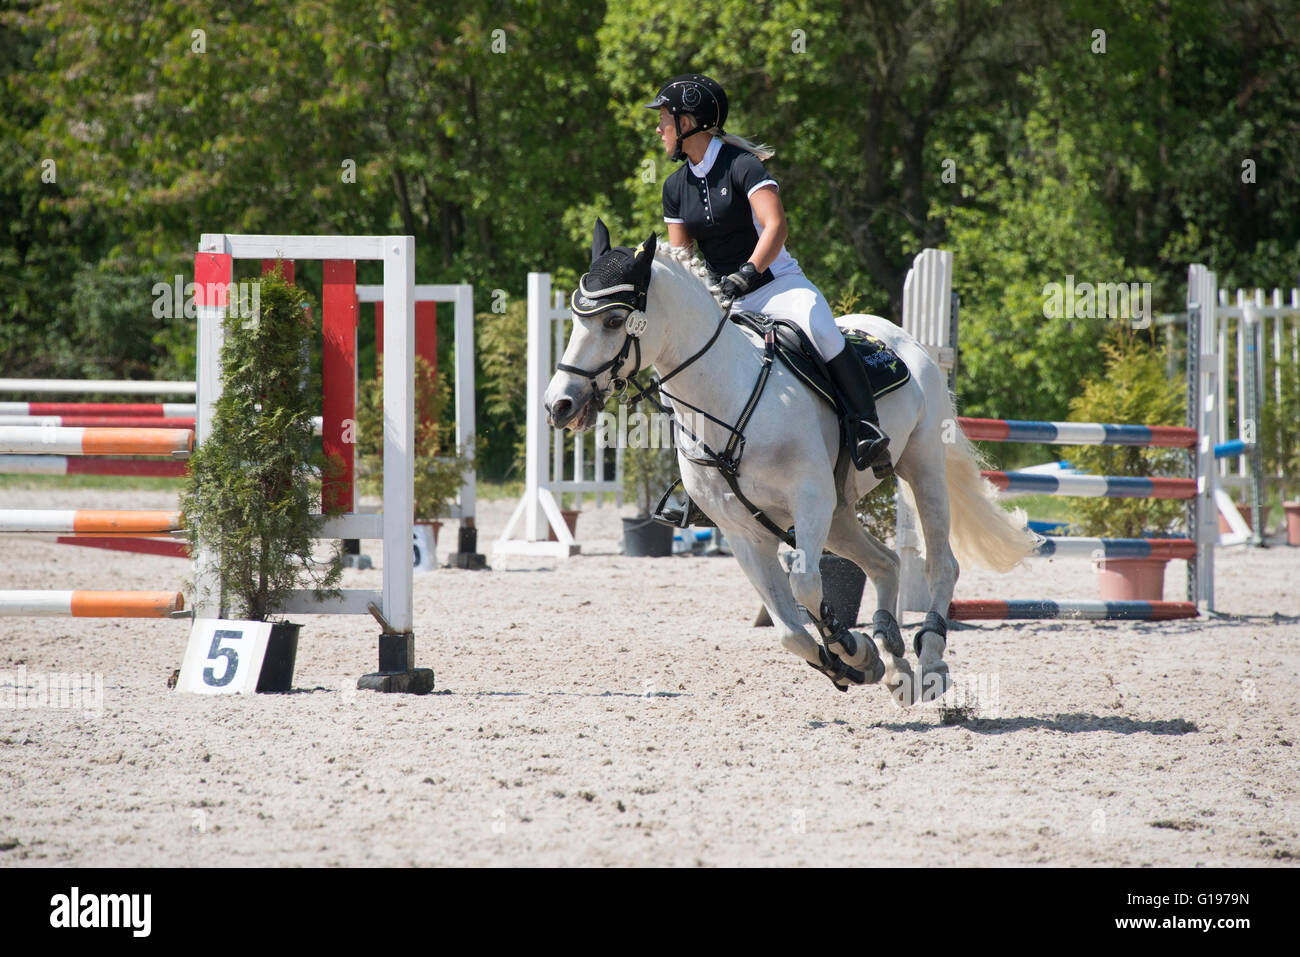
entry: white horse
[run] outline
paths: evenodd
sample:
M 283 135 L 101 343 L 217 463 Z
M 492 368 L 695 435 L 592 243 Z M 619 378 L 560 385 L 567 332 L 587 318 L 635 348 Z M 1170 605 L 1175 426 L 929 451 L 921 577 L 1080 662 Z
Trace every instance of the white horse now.
M 879 483 L 870 470 L 857 472 L 850 462 L 838 487 L 835 472 L 842 445 L 837 414 L 778 361 L 745 428 L 735 494 L 718 468 L 703 463 L 705 446 L 716 452 L 728 444 L 729 429 L 687 411 L 693 406 L 730 425 L 740 418 L 758 377 L 762 355 L 752 339 L 724 317 L 698 260 L 688 265 L 670 250 L 658 250 L 654 233 L 635 250 L 610 247 L 608 233 L 598 220 L 592 250 L 592 268 L 573 297 L 574 328 L 561 363 L 544 396 L 549 420 L 554 427 L 590 428 L 608 396 L 641 366 L 652 365 L 664 378 L 679 426 L 678 460 L 686 492 L 723 530 L 747 577 L 759 593 L 786 648 L 829 676 L 839 690 L 884 679 L 900 705 L 937 698 L 950 687 L 945 652 L 948 608 L 960 570 L 952 546 L 963 559 L 1005 572 L 1030 553 L 1034 543 L 1022 524 L 997 505 L 992 487 L 981 477 L 979 457 L 960 430 L 943 373 L 920 344 L 889 320 L 872 315 L 848 315 L 838 323 L 885 341 L 913 373 L 906 385 L 879 399 L 878 413 L 898 475 L 911 489 L 923 529 L 931 607 L 914 643 L 922 672 L 916 684 L 894 614 L 899 584 L 898 554 L 862 529 L 854 504 Z M 824 547 L 859 564 L 876 588 L 872 641 L 834 621 L 823 601 L 818 561 Z M 799 554 L 788 576 L 778 557 L 779 539 L 750 512 L 741 495 L 783 529 L 793 528 Z M 811 612 L 825 646 L 820 646 L 801 623 L 795 600 Z

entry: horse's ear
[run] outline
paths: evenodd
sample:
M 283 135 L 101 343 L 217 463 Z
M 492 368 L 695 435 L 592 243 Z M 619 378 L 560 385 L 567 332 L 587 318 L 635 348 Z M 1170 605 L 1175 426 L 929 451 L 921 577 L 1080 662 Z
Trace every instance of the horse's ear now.
M 648 273 L 655 254 L 657 243 L 657 234 L 652 232 L 646 240 L 637 247 L 634 263 L 635 268 L 640 272 Z
M 611 248 L 610 236 L 607 227 L 598 217 L 595 224 L 593 236 L 591 260 L 593 264 Z

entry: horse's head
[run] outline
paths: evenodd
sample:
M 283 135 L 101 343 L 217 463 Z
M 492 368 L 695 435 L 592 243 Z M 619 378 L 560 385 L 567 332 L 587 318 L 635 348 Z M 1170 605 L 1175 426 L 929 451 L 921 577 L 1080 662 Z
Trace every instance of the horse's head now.
M 609 230 L 597 219 L 593 238 L 591 267 L 572 296 L 573 330 L 563 357 L 545 393 L 545 405 L 551 426 L 581 431 L 591 427 L 609 395 L 621 389 L 624 380 L 655 359 L 664 330 L 647 322 L 646 313 L 649 286 L 657 241 L 654 232 L 636 248 L 610 246 Z

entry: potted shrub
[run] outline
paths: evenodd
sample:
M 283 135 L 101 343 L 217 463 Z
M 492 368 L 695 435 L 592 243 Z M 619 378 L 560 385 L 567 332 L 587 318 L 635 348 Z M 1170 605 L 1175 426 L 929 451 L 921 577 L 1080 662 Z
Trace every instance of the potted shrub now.
M 1072 421 L 1151 425 L 1182 425 L 1185 421 L 1185 390 L 1181 378 L 1170 380 L 1161 357 L 1132 330 L 1125 328 L 1111 342 L 1103 344 L 1104 368 L 1086 380 L 1082 393 L 1069 402 Z M 1185 515 L 1185 502 L 1177 500 L 1099 497 L 1072 499 L 1071 513 L 1085 536 L 1128 538 L 1160 537 L 1181 533 Z M 1063 454 L 1080 470 L 1094 475 L 1183 477 L 1186 473 L 1186 452 L 1180 449 L 1115 446 L 1072 447 Z M 1162 600 L 1165 559 L 1100 559 L 1098 563 L 1099 589 L 1104 600 Z
M 322 454 L 315 450 L 312 412 L 320 394 L 319 379 L 306 373 L 315 328 L 306 292 L 286 282 L 278 272 L 262 278 L 259 315 L 249 320 L 227 315 L 222 353 L 222 394 L 215 407 L 211 430 L 191 459 L 180 505 L 194 542 L 214 554 L 216 597 L 224 617 L 267 622 L 293 590 L 309 585 L 320 598 L 336 595 L 343 562 L 338 551 L 329 559 L 317 560 L 313 549 L 323 520 L 312 516 L 320 501 L 320 471 L 326 467 Z M 278 620 L 274 624 L 257 691 L 288 691 L 291 687 L 299 624 Z
M 1300 366 L 1286 350 L 1278 358 L 1277 371 L 1281 380 L 1281 398 L 1267 396 L 1261 406 L 1259 439 L 1261 456 L 1266 477 L 1278 482 L 1285 514 L 1288 546 L 1300 546 Z
M 455 434 L 451 416 L 451 391 L 446 382 L 422 356 L 415 356 L 414 402 L 416 415 L 414 469 L 414 522 L 425 530 L 423 536 L 431 553 L 436 545 L 437 534 L 448 505 L 461 488 L 464 471 L 473 465 L 473 450 L 458 450 L 455 446 Z M 361 490 L 367 495 L 381 495 L 383 480 L 383 385 L 381 360 L 377 377 L 367 382 L 359 392 L 356 414 L 358 475 Z M 436 559 L 430 554 L 426 562 L 416 561 L 423 568 L 436 567 Z

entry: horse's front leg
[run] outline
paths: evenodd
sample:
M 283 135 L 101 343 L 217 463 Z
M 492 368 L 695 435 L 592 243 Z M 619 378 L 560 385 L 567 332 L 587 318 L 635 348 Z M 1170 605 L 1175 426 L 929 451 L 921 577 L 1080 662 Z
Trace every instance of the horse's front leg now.
M 804 659 L 812 667 L 830 677 L 838 690 L 846 692 L 850 685 L 863 683 L 865 678 L 861 671 L 851 668 L 838 659 L 832 662 L 827 652 L 812 637 L 801 622 L 796 603 L 786 574 L 777 556 L 777 541 L 763 532 L 764 537 L 756 541 L 741 528 L 724 528 L 725 533 L 737 560 L 751 583 L 759 593 L 777 629 L 782 647 Z
M 862 680 L 853 683 L 877 683 L 884 675 L 885 667 L 873 642 L 849 630 L 848 623 L 838 621 L 829 603 L 824 600 L 820 569 L 820 557 L 829 532 L 836 501 L 833 485 L 830 481 L 808 481 L 797 487 L 792 504 L 795 521 L 796 550 L 790 573 L 791 590 L 795 597 L 810 613 L 823 641 L 823 671 L 840 685 L 836 677 L 843 668 L 862 672 Z M 858 662 L 857 668 L 850 667 L 845 660 L 851 658 Z
M 797 605 L 790 589 L 786 574 L 778 558 L 776 539 L 769 536 L 756 541 L 739 528 L 725 528 L 724 532 L 736 559 L 749 580 L 759 594 L 777 629 L 781 644 L 785 649 L 811 663 L 819 663 L 818 645 L 800 621 Z

